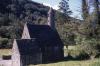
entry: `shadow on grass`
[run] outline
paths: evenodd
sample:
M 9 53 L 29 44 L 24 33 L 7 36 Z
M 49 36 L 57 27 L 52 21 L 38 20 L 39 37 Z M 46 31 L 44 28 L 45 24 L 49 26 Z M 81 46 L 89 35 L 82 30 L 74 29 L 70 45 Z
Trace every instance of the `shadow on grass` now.
M 89 60 L 90 58 L 90 56 L 88 55 L 81 55 L 73 57 L 74 56 L 69 55 L 66 57 L 64 57 L 64 61 L 76 61 Z
M 85 60 L 89 60 L 91 58 L 87 55 L 83 56 L 82 55 L 80 56 L 72 57 L 71 55 L 67 55 L 69 56 L 62 58 L 64 59 L 59 60 L 49 61 L 42 64 L 47 64 L 60 62 L 69 61 L 80 61 Z
M 40 64 L 49 64 L 61 62 L 68 61 L 80 61 L 85 60 L 89 60 L 91 58 L 87 55 L 83 55 L 72 57 L 74 56 L 69 55 L 65 57 L 62 58 L 64 59 L 54 60 L 43 62 Z M 33 65 L 37 65 L 39 64 L 35 64 Z

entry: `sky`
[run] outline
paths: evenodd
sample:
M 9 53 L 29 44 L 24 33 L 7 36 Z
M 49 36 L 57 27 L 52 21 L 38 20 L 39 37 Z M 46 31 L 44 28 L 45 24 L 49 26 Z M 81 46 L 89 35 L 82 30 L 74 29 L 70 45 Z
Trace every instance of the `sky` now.
M 69 6 L 71 11 L 72 9 L 73 14 L 70 16 L 81 19 L 81 0 L 69 0 Z M 52 7 L 57 10 L 58 8 L 59 2 L 62 0 L 33 0 L 33 1 L 44 4 L 44 5 Z

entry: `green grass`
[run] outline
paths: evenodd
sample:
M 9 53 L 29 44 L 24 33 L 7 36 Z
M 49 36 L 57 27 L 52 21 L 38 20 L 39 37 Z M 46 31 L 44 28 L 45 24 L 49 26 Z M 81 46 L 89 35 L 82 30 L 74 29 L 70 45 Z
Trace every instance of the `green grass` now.
M 11 54 L 11 49 L 0 49 L 0 56 L 7 55 L 11 55 L 12 53 Z
M 95 62 L 90 65 L 91 66 L 100 66 L 100 62 Z
M 66 61 L 54 63 L 46 64 L 33 65 L 28 65 L 31 66 L 93 66 L 94 63 L 99 63 L 100 64 L 99 61 L 100 63 L 100 59 L 94 59 L 96 60 L 92 60 L 80 61 Z M 99 66 L 100 66 L 100 65 L 99 65 Z

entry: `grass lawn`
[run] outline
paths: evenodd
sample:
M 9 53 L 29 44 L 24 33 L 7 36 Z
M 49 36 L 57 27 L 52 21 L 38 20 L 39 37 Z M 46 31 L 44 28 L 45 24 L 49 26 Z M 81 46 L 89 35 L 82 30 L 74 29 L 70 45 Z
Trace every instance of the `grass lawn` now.
M 0 56 L 5 55 L 11 55 L 12 53 L 11 54 L 11 49 L 0 49 Z
M 94 59 L 96 60 L 92 60 L 80 61 L 66 61 L 54 63 L 46 64 L 34 65 L 28 65 L 31 66 L 92 66 L 94 63 L 99 62 L 100 62 L 100 59 Z M 94 65 L 96 66 L 100 66 L 100 65 Z

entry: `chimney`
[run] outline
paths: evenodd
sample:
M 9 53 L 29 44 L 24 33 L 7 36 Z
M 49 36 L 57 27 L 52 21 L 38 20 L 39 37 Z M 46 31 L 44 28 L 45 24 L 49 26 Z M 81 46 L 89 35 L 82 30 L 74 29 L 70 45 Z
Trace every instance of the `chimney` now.
M 49 12 L 48 13 L 48 24 L 54 31 L 55 29 L 55 10 L 54 12 L 53 8 L 50 8 Z

